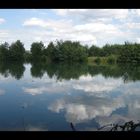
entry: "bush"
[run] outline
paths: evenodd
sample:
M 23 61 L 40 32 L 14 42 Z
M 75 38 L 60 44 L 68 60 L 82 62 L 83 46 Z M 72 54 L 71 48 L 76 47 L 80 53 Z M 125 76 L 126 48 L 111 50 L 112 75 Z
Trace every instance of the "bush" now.
M 112 63 L 110 64 L 115 63 L 116 63 L 116 57 L 111 55 L 112 56 L 108 56 L 107 61 L 107 63 Z
M 98 57 L 93 61 L 98 64 L 101 62 L 101 59 Z

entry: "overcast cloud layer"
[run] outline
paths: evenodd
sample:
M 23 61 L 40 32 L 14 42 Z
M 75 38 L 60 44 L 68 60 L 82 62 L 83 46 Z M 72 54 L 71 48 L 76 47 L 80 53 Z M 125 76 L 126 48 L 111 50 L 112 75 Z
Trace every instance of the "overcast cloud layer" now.
M 43 41 L 47 45 L 51 41 L 55 41 L 56 39 L 61 40 L 59 39 L 66 40 L 79 41 L 83 44 L 87 44 L 90 45 L 95 44 L 101 47 L 102 46 L 107 43 L 124 43 L 124 41 L 140 42 L 140 9 L 46 9 L 40 10 L 42 9 L 30 9 L 32 10 L 18 9 L 14 10 L 10 9 L 0 9 L 0 42 L 4 42 L 6 41 L 10 43 L 18 39 L 24 42 L 26 49 L 30 49 L 30 44 L 34 41 Z

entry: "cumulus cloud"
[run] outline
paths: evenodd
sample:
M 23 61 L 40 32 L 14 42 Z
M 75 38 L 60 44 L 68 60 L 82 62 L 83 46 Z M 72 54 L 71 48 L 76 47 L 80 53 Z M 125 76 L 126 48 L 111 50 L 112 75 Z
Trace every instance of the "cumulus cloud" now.
M 122 83 L 124 82 L 120 79 L 115 79 L 113 80 L 112 78 L 106 79 L 103 78 L 99 75 L 93 78 L 89 75 L 85 76 L 81 76 L 78 81 L 74 80 L 70 80 L 69 83 L 75 90 L 81 90 L 81 94 L 77 94 L 75 95 L 71 94 L 71 96 L 66 95 L 65 97 L 58 99 L 49 105 L 48 109 L 54 112 L 58 113 L 65 112 L 65 117 L 68 122 L 72 122 L 76 124 L 86 122 L 95 119 L 97 123 L 102 126 L 107 124 L 110 123 L 123 123 L 130 120 L 137 121 L 139 118 L 140 113 L 139 88 L 139 82 L 133 83 L 132 82 L 125 84 Z M 122 108 L 126 109 L 124 110 L 128 113 L 120 114 L 122 112 L 114 112 L 117 110 Z M 68 86 L 68 84 L 68 83 L 62 83 L 63 86 Z M 77 85 L 79 85 L 78 89 Z M 98 86 L 98 88 L 95 87 Z M 118 89 L 116 88 L 119 87 Z M 93 96 L 88 96 L 91 95 Z
M 96 33 L 97 32 L 101 32 L 102 30 L 102 32 L 110 30 L 115 32 L 117 29 L 114 25 L 101 23 L 102 22 L 92 22 L 94 23 L 90 23 L 79 25 L 77 25 L 73 28 L 75 28 L 75 30 L 79 31 L 92 32 Z
M 122 26 L 125 26 L 126 29 L 126 26 L 129 30 L 132 29 L 140 29 L 140 23 L 138 22 L 127 22 L 129 23 L 126 23 Z
M 65 112 L 65 117 L 68 122 L 72 122 L 76 124 L 81 123 L 82 123 L 95 119 L 96 122 L 101 126 L 112 123 L 122 123 L 133 120 L 135 122 L 137 122 L 139 120 L 140 110 L 140 103 L 139 99 L 140 97 L 138 94 L 130 95 L 128 94 L 130 93 L 122 93 L 128 88 L 126 85 L 125 89 L 122 88 L 121 90 L 122 94 L 118 94 L 120 95 L 117 97 L 112 98 L 104 96 L 105 97 L 100 97 L 96 96 L 88 97 L 88 95 L 79 95 L 72 97 L 74 96 L 66 96 L 62 98 L 58 99 L 49 105 L 48 109 L 52 111 L 57 113 L 61 113 L 61 111 Z M 122 112 L 114 112 L 117 110 L 122 108 L 123 108 L 127 111 L 123 114 L 120 113 Z M 136 89 L 134 87 L 132 89 Z M 127 90 L 131 89 L 131 88 L 130 88 Z M 133 95 L 133 99 L 132 97 Z
M 71 20 L 62 20 L 64 19 L 60 20 L 56 20 L 50 19 L 45 20 L 38 18 L 32 17 L 34 18 L 31 18 L 27 20 L 23 23 L 23 26 L 37 26 L 41 27 L 50 28 L 53 30 L 58 30 L 58 28 L 61 32 L 61 29 L 66 28 L 71 27 Z
M 88 20 L 94 18 L 107 18 L 109 17 L 119 19 L 126 18 L 128 15 L 129 10 L 125 9 L 112 9 L 114 10 L 110 9 L 56 9 L 53 11 L 57 13 L 56 14 L 63 16 L 74 16 L 80 18 L 82 18 L 83 20 L 83 18 Z
M 104 20 L 99 21 L 93 20 L 87 23 L 80 22 L 77 24 L 75 24 L 75 20 L 73 19 L 59 19 L 61 20 L 50 19 L 42 20 L 44 19 L 36 18 L 35 17 L 33 18 L 27 19 L 23 24 L 23 26 L 34 26 L 41 27 L 45 29 L 45 31 L 40 32 L 39 30 L 38 33 L 35 37 L 35 41 L 36 40 L 42 39 L 43 41 L 46 40 L 46 36 L 50 37 L 48 39 L 49 41 L 53 41 L 57 39 L 59 40 L 61 39 L 66 40 L 79 41 L 83 44 L 89 44 L 87 45 L 97 44 L 99 39 L 106 39 L 107 36 L 109 38 L 105 41 L 111 40 L 113 38 L 117 37 L 124 36 L 124 34 L 117 26 L 110 23 L 105 23 L 103 22 Z M 65 33 L 65 37 L 64 35 Z M 102 34 L 103 33 L 105 34 Z
M 50 41 L 61 40 L 59 39 L 66 40 L 79 41 L 83 44 L 87 44 L 90 45 L 95 44 L 99 46 L 102 46 L 107 43 L 124 43 L 126 40 L 139 42 L 139 24 L 140 22 L 139 17 L 140 13 L 139 9 L 54 9 L 50 10 L 27 10 L 32 14 L 31 18 L 30 16 L 26 19 L 24 19 L 22 29 L 12 30 L 10 34 L 5 32 L 0 32 L 0 41 L 6 41 L 11 42 L 17 39 L 23 40 L 25 44 L 25 48 L 29 50 L 30 46 L 33 41 L 42 41 L 47 46 Z M 0 23 L 4 23 L 5 19 L 1 18 Z
M 140 43 L 140 38 L 136 38 L 136 42 Z
M 27 93 L 28 93 L 32 95 L 36 95 L 41 94 L 47 89 L 45 87 L 42 87 L 38 88 L 23 88 L 24 92 Z
M 23 24 L 23 26 L 37 26 L 46 27 L 47 26 L 45 21 L 38 18 L 32 18 L 28 20 L 26 20 Z
M 29 81 L 28 86 L 31 84 L 31 86 L 33 85 L 33 87 L 28 87 L 23 87 L 23 91 L 26 93 L 33 95 L 36 95 L 46 93 L 56 93 L 67 94 L 71 93 L 72 90 L 80 91 L 89 96 L 95 96 L 101 97 L 110 96 L 111 92 L 119 87 L 123 84 L 123 82 L 121 78 L 119 79 L 108 78 L 108 79 L 105 78 L 100 75 L 97 75 L 96 78 L 91 76 L 92 75 L 84 75 L 80 76 L 78 80 L 74 79 L 68 80 L 70 81 L 64 80 L 60 81 L 56 81 L 56 77 L 53 77 L 53 79 L 46 78 L 46 74 L 43 79 L 34 80 L 34 82 Z M 44 85 L 47 83 L 48 86 Z
M 60 82 L 64 85 L 66 85 L 70 87 L 76 90 L 79 90 L 86 93 L 88 95 L 93 96 L 95 95 L 99 97 L 106 96 L 111 93 L 111 91 L 116 89 L 123 84 L 123 83 L 122 79 L 117 79 L 109 78 L 107 79 L 101 76 L 102 75 L 97 75 L 96 78 L 91 76 L 92 75 L 88 75 L 84 76 L 84 75 L 79 77 L 79 80 L 71 80 L 69 83 L 65 82 Z
M 39 32 L 41 31 L 35 32 L 37 33 L 34 39 L 38 41 L 39 40 L 46 40 L 46 36 L 48 36 L 48 42 L 50 41 L 54 41 L 58 39 L 59 40 L 61 39 L 66 40 L 79 41 L 84 44 L 88 44 L 89 42 L 93 44 L 93 43 L 95 44 L 97 43 L 96 38 L 93 34 L 87 32 L 86 35 L 82 33 L 85 31 L 80 31 L 77 29 L 76 28 L 72 21 L 73 20 L 63 20 L 65 19 L 57 20 L 53 20 L 51 19 L 45 20 L 37 18 L 31 18 L 27 20 L 23 23 L 23 26 L 35 26 L 45 28 L 45 31 Z M 64 35 L 65 33 L 65 37 Z
M 66 93 L 64 88 L 60 86 L 55 87 L 54 88 L 52 84 L 50 87 L 40 86 L 42 87 L 36 87 L 30 88 L 24 87 L 22 88 L 25 93 L 33 95 L 37 95 L 45 93 L 49 94 L 52 93 L 57 93 L 55 94 L 59 93 L 63 94 L 61 93 Z
M 111 113 L 118 108 L 125 106 L 121 99 L 114 100 L 110 100 L 105 98 L 100 98 L 94 97 L 90 100 L 92 100 L 89 105 L 88 100 L 87 102 L 86 97 L 80 98 L 80 101 L 78 101 L 78 99 L 74 98 L 76 99 L 71 100 L 70 97 L 69 98 L 61 99 L 56 100 L 55 102 L 50 105 L 48 109 L 50 110 L 58 113 L 63 110 L 66 112 L 66 116 L 65 114 L 66 119 L 68 122 L 79 123 L 88 121 L 93 119 L 97 117 L 98 116 L 110 116 Z
M 0 29 L 0 42 L 3 43 L 6 41 L 9 41 L 10 33 L 10 31 L 8 30 Z
M 0 18 L 0 24 L 1 24 L 5 22 L 6 22 L 6 20 L 2 18 Z

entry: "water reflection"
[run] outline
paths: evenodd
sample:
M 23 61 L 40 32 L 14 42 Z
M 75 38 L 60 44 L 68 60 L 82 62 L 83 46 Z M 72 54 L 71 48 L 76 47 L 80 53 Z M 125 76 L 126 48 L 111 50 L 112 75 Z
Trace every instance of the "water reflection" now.
M 0 92 L 0 112 L 1 112 L 0 119 L 0 129 L 9 130 L 23 130 L 24 128 L 28 131 L 32 130 L 33 131 L 62 130 L 66 130 L 71 131 L 70 125 L 73 129 L 73 126 L 80 130 L 96 130 L 100 127 L 111 123 L 115 123 L 121 124 L 132 120 L 136 123 L 139 119 L 140 113 L 140 70 L 140 66 L 136 65 L 108 65 L 104 66 L 99 65 L 75 64 L 54 64 L 34 63 L 28 65 L 21 63 L 2 63 L 0 66 L 0 80 L 1 78 L 0 87 L 1 85 Z M 5 79 L 5 82 L 2 81 Z
M 51 79 L 54 75 L 56 78 L 56 79 L 60 81 L 64 79 L 67 80 L 69 80 L 73 78 L 73 79 L 77 79 L 82 75 L 84 75 L 88 73 L 88 68 L 87 64 L 83 64 L 75 63 L 71 64 L 65 63 L 59 63 L 47 64 L 41 63 L 43 64 L 38 63 L 40 64 L 32 64 L 31 72 L 32 76 L 38 77 L 42 77 L 45 72 L 47 72 L 48 75 Z
M 80 96 L 80 100 L 79 97 L 74 97 L 76 98 L 71 99 L 71 97 L 69 97 L 61 99 L 57 99 L 54 103 L 50 104 L 49 109 L 54 112 L 59 113 L 64 110 L 66 114 L 65 115 L 66 119 L 68 122 L 72 122 L 75 124 L 81 123 L 84 122 L 89 121 L 99 116 L 102 117 L 109 117 L 112 113 L 114 111 L 118 109 L 118 108 L 125 107 L 125 103 L 124 105 L 122 98 L 121 100 L 120 98 L 111 100 L 108 98 L 103 98 L 97 97 L 95 96 L 91 98 L 92 97 L 84 96 Z
M 130 64 L 124 65 L 89 65 L 86 63 L 83 64 L 75 63 L 70 64 L 66 63 L 55 63 L 49 64 L 36 62 L 35 64 L 35 62 L 31 64 L 31 68 L 30 70 L 32 77 L 38 78 L 42 78 L 46 72 L 50 78 L 53 78 L 55 76 L 58 81 L 74 79 L 79 79 L 80 76 L 89 74 L 92 76 L 97 76 L 95 75 L 102 74 L 104 77 L 108 78 L 109 77 L 117 78 L 122 77 L 122 78 L 124 81 L 124 83 L 131 81 L 135 81 L 140 80 L 140 66 L 135 64 L 135 65 Z M 4 76 L 4 77 L 8 77 L 10 75 L 18 80 L 22 78 L 24 73 L 25 69 L 24 63 L 20 62 L 14 62 L 10 63 L 4 62 L 0 62 L 0 74 Z
M 102 93 L 102 97 L 100 97 L 95 93 L 97 92 L 92 91 L 93 96 L 88 96 L 88 92 L 81 92 L 84 94 L 76 95 L 66 96 L 62 98 L 58 99 L 49 105 L 48 109 L 54 112 L 59 113 L 65 112 L 65 117 L 67 122 L 70 123 L 72 122 L 76 127 L 80 125 L 80 124 L 84 124 L 89 122 L 93 125 L 92 128 L 96 129 L 95 124 L 96 121 L 98 127 L 112 123 L 121 124 L 132 120 L 136 123 L 139 119 L 140 113 L 140 98 L 139 91 L 139 87 L 137 87 L 133 84 L 130 85 L 132 86 L 128 85 L 120 87 L 118 91 L 116 89 L 112 89 L 112 91 L 109 91 L 108 96 L 106 96 L 106 93 Z M 117 93 L 118 93 L 118 97 L 115 97 Z M 81 130 L 84 128 L 80 127 L 79 129 Z M 93 124 L 93 120 L 95 121 Z
M 124 65 L 118 64 L 120 65 L 111 65 L 99 66 L 101 65 L 90 66 L 88 67 L 89 73 L 92 75 L 90 76 L 94 76 L 98 74 L 102 74 L 105 78 L 106 76 L 106 78 L 111 77 L 115 78 L 122 77 L 124 78 L 124 74 L 126 73 L 128 74 L 125 81 L 125 78 L 124 80 L 124 84 L 126 80 L 133 81 L 135 81 L 140 80 L 140 66 L 135 64 L 122 64 Z
M 86 64 L 76 64 L 78 63 L 71 64 L 67 64 L 63 63 L 59 64 L 54 63 L 56 64 L 47 64 L 49 65 L 43 64 L 37 65 L 32 65 L 31 71 L 35 71 L 34 72 L 34 75 L 33 72 L 32 72 L 32 76 L 39 76 L 37 77 L 43 76 L 43 75 L 46 71 L 48 75 L 51 79 L 54 76 L 56 76 L 57 80 L 61 80 L 60 81 L 63 79 L 67 80 L 74 79 L 80 79 L 78 78 L 82 75 L 84 75 L 91 74 L 89 75 L 94 76 L 100 74 L 107 78 L 110 77 L 116 78 L 121 77 L 123 77 L 125 83 L 125 81 L 129 81 L 134 80 L 132 81 L 140 80 L 140 66 L 136 65 L 129 64 L 125 65 L 107 65 L 103 66 L 97 65 L 90 65 L 90 66 Z M 129 75 L 126 77 L 124 78 L 124 77 L 125 72 L 126 73 Z
M 10 75 L 16 79 L 18 80 L 22 78 L 23 74 L 24 74 L 25 68 L 23 64 L 23 62 L 0 62 L 0 75 L 1 73 L 4 77 L 8 77 Z

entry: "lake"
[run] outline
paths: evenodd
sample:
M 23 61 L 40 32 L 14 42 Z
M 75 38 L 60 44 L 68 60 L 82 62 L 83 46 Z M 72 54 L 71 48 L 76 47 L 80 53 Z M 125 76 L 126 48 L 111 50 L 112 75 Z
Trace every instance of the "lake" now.
M 104 65 L 70 64 L 48 64 L 36 63 L 30 64 L 14 63 L 0 63 L 0 131 L 6 130 L 11 131 L 72 131 L 71 122 L 78 131 L 96 131 L 98 128 L 108 124 L 113 123 L 121 124 L 125 122 L 133 120 L 134 122 L 138 122 L 140 119 L 140 66 L 136 65 L 129 64 L 121 65 Z

